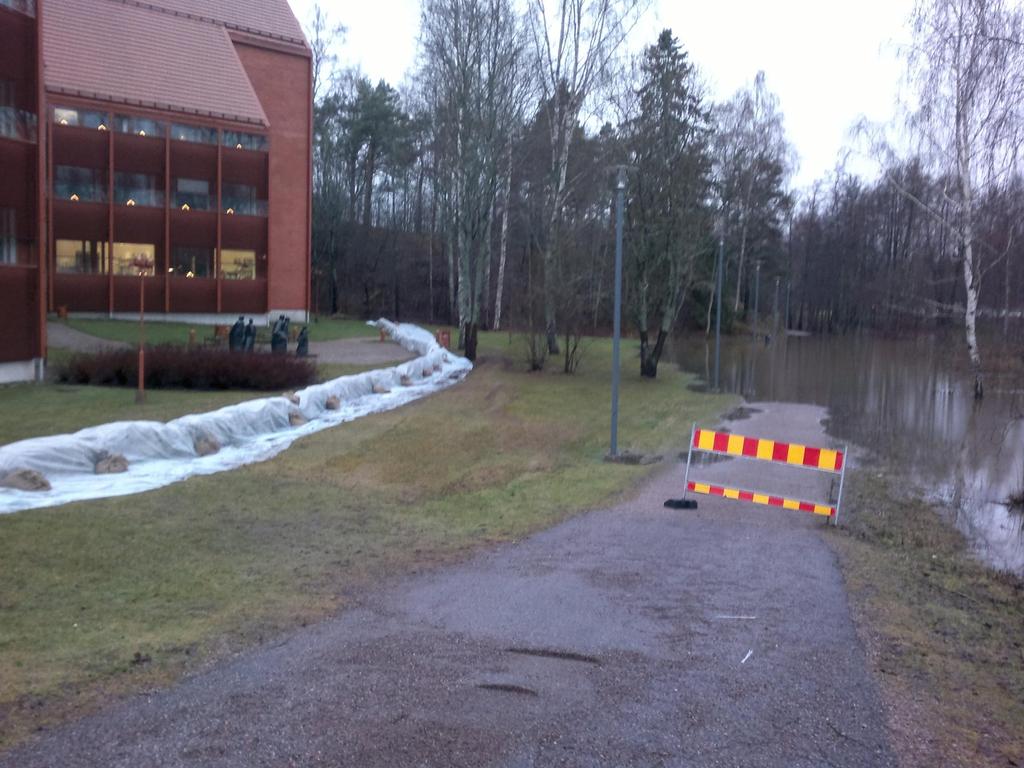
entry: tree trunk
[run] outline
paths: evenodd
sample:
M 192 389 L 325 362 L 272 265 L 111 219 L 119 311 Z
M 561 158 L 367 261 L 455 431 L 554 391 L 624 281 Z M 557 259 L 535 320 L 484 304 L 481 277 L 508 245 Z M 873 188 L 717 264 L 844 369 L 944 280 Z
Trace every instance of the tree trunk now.
M 658 366 L 668 335 L 666 331 L 659 329 L 655 343 L 653 347 L 650 346 L 648 335 L 646 331 L 641 332 L 641 376 L 645 378 L 656 378 Z
M 372 203 L 373 181 L 375 173 L 375 154 L 376 150 L 375 143 L 371 138 L 368 148 L 364 171 L 364 191 L 363 214 L 362 218 L 364 227 L 369 229 L 372 223 Z
M 506 264 L 511 183 L 512 170 L 511 165 L 512 161 L 511 144 L 508 155 L 508 166 L 506 171 L 499 251 L 499 259 L 493 328 L 497 331 L 500 327 L 502 309 L 503 287 Z
M 970 172 L 969 147 L 966 122 L 959 109 L 956 120 L 958 168 L 961 198 L 960 220 L 962 245 L 964 250 L 963 267 L 963 276 L 965 288 L 965 333 L 970 363 L 974 379 L 974 398 L 980 400 L 983 396 L 983 377 L 981 367 L 981 358 L 977 340 L 976 325 L 980 284 L 980 277 L 973 247 L 973 192 Z

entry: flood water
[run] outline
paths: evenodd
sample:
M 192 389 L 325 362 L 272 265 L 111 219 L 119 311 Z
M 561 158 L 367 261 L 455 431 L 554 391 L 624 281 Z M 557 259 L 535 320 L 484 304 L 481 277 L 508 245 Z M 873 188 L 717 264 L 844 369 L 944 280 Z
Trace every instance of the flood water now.
M 1024 512 L 1007 507 L 1005 500 L 1024 485 L 1024 379 L 1019 373 L 986 377 L 985 399 L 979 404 L 974 401 L 971 377 L 962 363 L 964 342 L 951 332 L 897 340 L 861 335 L 837 337 L 774 337 L 769 345 L 750 337 L 722 339 L 721 386 L 750 400 L 803 402 L 825 406 L 830 412 L 829 434 L 867 450 L 907 471 L 929 495 L 947 502 L 953 523 L 965 534 L 975 554 L 993 567 L 1024 575 Z M 674 353 L 681 367 L 709 380 L 713 375 L 713 346 L 702 336 L 677 340 Z

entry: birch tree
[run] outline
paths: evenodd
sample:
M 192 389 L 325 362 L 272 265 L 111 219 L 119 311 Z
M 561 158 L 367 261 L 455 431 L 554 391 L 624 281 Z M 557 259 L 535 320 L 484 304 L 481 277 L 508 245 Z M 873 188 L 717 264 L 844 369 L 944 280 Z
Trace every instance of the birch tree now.
M 909 74 L 917 104 L 907 123 L 920 144 L 920 153 L 950 184 L 945 192 L 951 215 L 931 210 L 948 224 L 959 244 L 964 292 L 964 328 L 976 399 L 983 396 L 982 360 L 978 344 L 977 325 L 983 258 L 977 240 L 978 201 L 1013 174 L 1021 142 L 1024 113 L 1024 41 L 1020 8 L 1003 0 L 920 0 L 912 17 L 914 42 L 908 53 Z
M 502 160 L 520 115 L 524 92 L 521 25 L 510 0 L 425 0 L 422 7 L 421 43 L 424 60 L 424 78 L 432 83 L 436 96 L 435 110 L 446 127 L 443 151 L 446 155 L 450 224 L 449 245 L 458 271 L 457 301 L 460 330 L 468 359 L 475 359 L 477 335 L 488 282 L 495 202 L 500 184 Z
M 528 21 L 532 39 L 536 76 L 541 92 L 541 102 L 547 114 L 549 164 L 546 187 L 544 191 L 546 215 L 540 245 L 542 254 L 544 282 L 544 312 L 548 349 L 553 354 L 558 354 L 557 329 L 557 307 L 559 299 L 559 253 L 563 209 L 573 180 L 569 175 L 569 158 L 573 135 L 586 106 L 593 106 L 615 69 L 615 62 L 628 34 L 648 4 L 648 0 L 529 0 Z

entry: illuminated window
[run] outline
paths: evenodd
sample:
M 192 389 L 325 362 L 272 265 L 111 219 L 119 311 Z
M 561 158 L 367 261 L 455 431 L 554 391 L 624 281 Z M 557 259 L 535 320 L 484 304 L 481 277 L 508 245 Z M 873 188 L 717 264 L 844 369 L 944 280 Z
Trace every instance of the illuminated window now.
M 225 279 L 254 279 L 256 275 L 256 252 L 251 250 L 222 249 L 221 254 L 221 270 Z
M 130 275 L 137 276 L 141 270 L 135 263 L 142 260 L 150 265 L 144 271 L 147 276 L 153 276 L 156 270 L 155 245 L 140 243 L 124 243 L 114 242 L 113 247 L 113 269 L 115 275 Z
M 55 244 L 57 271 L 63 273 L 94 274 L 105 274 L 107 270 L 107 243 L 103 241 L 85 241 L 58 239 Z

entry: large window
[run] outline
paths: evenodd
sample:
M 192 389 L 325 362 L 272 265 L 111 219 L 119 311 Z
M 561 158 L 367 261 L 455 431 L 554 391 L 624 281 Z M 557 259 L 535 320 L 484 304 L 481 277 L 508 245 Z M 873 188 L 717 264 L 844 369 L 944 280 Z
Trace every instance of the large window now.
M 221 254 L 221 269 L 223 276 L 227 279 L 254 279 L 256 275 L 256 251 L 246 250 L 222 249 Z
M 133 116 L 121 115 L 115 115 L 114 123 L 117 130 L 122 133 L 128 133 L 141 136 L 158 137 L 163 137 L 164 133 L 164 125 L 154 119 Z
M 99 169 L 64 165 L 55 166 L 53 196 L 59 200 L 68 200 L 74 202 L 107 202 L 107 181 L 105 171 Z
M 36 141 L 36 118 L 35 114 L 19 108 L 15 96 L 15 84 L 13 80 L 0 78 L 0 136 L 31 141 Z
M 214 266 L 214 247 L 175 246 L 172 250 L 171 266 L 169 270 L 172 274 L 188 278 L 207 278 L 213 276 Z
M 210 181 L 182 178 L 177 178 L 174 183 L 175 197 L 175 207 L 185 210 L 211 210 Z
M 231 148 L 265 151 L 269 145 L 266 136 L 241 132 L 225 131 L 223 134 L 223 145 Z
M 147 276 L 154 276 L 156 267 L 155 258 L 155 244 L 129 243 L 114 242 L 113 247 L 113 267 L 115 275 L 129 275 L 138 276 L 141 270 Z M 136 262 L 144 262 L 147 266 L 142 270 Z
M 171 138 L 181 141 L 198 143 L 217 144 L 217 130 L 212 128 L 182 124 L 173 124 L 171 128 Z
M 106 241 L 82 241 L 59 239 L 56 242 L 56 261 L 57 271 L 61 273 L 104 274 L 108 271 L 107 246 Z
M 267 202 L 257 199 L 256 187 L 249 185 L 224 183 L 222 193 L 222 205 L 225 214 L 230 215 L 237 214 L 255 216 L 267 216 Z
M 54 107 L 54 121 L 60 125 L 82 127 L 107 131 L 110 125 L 108 113 L 59 107 Z
M 140 173 L 115 172 L 115 203 L 130 206 L 143 206 L 162 207 L 164 203 L 164 194 L 162 181 L 156 176 Z

